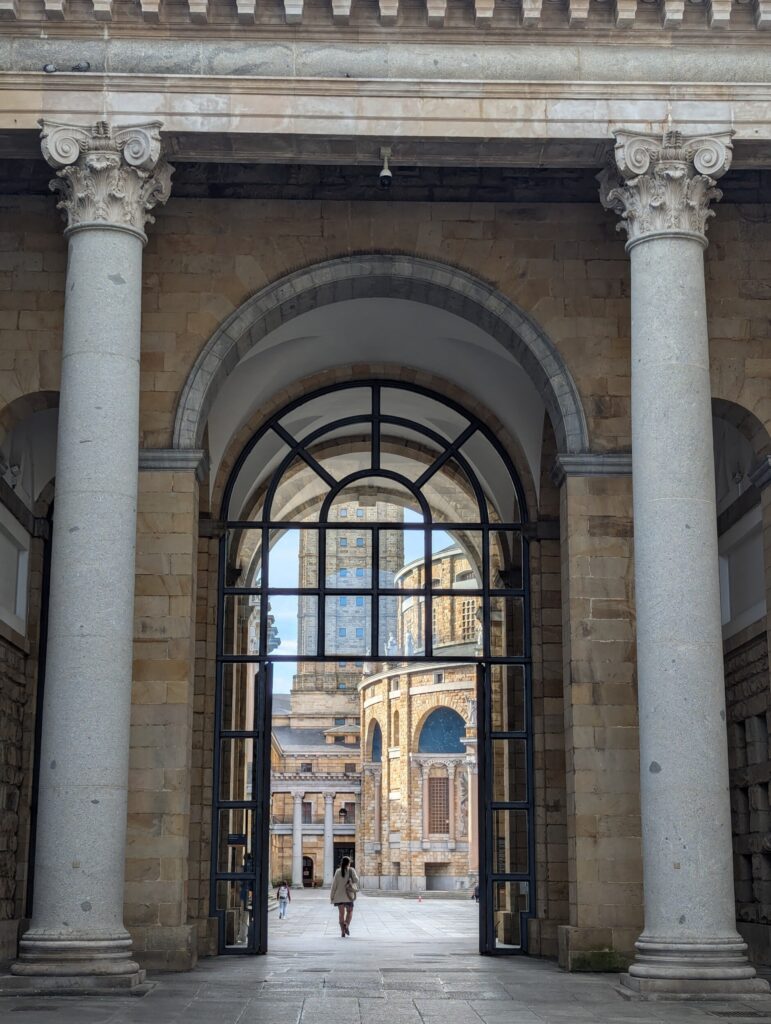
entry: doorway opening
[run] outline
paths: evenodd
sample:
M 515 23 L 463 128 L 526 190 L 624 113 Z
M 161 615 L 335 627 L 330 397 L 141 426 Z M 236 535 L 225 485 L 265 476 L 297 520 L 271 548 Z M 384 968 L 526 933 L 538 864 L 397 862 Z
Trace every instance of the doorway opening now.
M 352 858 L 366 892 L 478 891 L 480 953 L 526 953 L 528 918 L 535 912 L 529 576 L 525 502 L 511 458 L 483 423 L 452 401 L 416 385 L 379 380 L 337 384 L 296 401 L 271 418 L 242 450 L 226 487 L 220 548 L 211 906 L 219 921 L 220 953 L 262 953 L 268 949 L 268 895 L 281 880 L 297 888 L 327 886 L 343 855 Z

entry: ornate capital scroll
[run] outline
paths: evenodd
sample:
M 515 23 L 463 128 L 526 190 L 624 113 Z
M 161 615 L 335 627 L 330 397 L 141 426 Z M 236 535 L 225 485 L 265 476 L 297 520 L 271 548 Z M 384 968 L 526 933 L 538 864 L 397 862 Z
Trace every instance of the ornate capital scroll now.
M 598 176 L 602 206 L 622 216 L 618 228 L 627 232 L 627 249 L 647 238 L 664 234 L 690 235 L 706 245 L 706 221 L 715 213 L 709 208 L 711 202 L 720 200 L 722 192 L 715 187 L 717 179 L 729 169 L 732 155 L 731 131 L 713 135 L 688 137 L 669 129 L 662 137 L 619 130 L 615 132 L 615 168 L 609 167 Z
M 57 205 L 67 225 L 65 234 L 81 228 L 109 225 L 136 233 L 145 241 L 145 224 L 154 221 L 151 211 L 169 198 L 173 168 L 161 156 L 160 121 L 116 129 L 105 120 L 86 127 L 41 120 L 41 148 L 47 163 L 56 169 L 56 177 L 50 183 L 51 190 L 62 195 Z

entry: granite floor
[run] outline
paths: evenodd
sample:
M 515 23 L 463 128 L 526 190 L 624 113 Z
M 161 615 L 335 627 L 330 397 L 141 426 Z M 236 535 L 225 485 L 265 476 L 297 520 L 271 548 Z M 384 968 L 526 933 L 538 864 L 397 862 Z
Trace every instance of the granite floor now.
M 530 958 L 480 958 L 476 950 L 476 907 L 467 901 L 359 897 L 349 938 L 341 939 L 325 892 L 295 893 L 287 919 L 280 922 L 274 912 L 270 922 L 270 953 L 264 957 L 223 957 L 203 962 L 188 974 L 155 974 L 153 991 L 141 998 L 121 997 L 0 997 L 0 1021 L 9 1024 L 210 1024 L 584 1024 L 682 1024 L 771 1024 L 771 997 L 740 1003 L 644 1003 L 623 997 L 614 975 L 566 975 L 554 963 Z

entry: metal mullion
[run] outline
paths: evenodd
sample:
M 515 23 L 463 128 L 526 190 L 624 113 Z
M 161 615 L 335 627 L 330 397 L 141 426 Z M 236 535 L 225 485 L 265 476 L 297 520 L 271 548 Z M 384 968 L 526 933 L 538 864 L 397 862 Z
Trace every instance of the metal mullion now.
M 292 453 L 298 456 L 330 487 L 335 487 L 338 482 L 307 450 L 303 442 L 297 440 L 277 422 L 273 424 L 273 431 L 292 449 Z
M 489 538 L 489 531 L 485 528 L 482 532 L 482 582 L 483 586 L 482 601 L 483 633 L 483 655 L 487 657 L 491 656 L 491 635 L 492 631 L 490 595 Z
M 317 657 L 323 656 L 325 648 L 325 622 L 326 600 L 326 556 L 328 523 L 325 528 L 320 530 L 318 538 L 317 550 L 318 570 L 318 581 L 319 591 L 317 613 L 317 630 L 316 647 Z
M 432 613 L 433 603 L 432 587 L 431 589 L 433 555 L 432 546 L 432 523 L 426 524 L 424 539 L 424 604 L 423 610 L 424 620 L 424 657 L 433 657 L 433 617 Z
M 270 542 L 270 530 L 266 525 L 262 531 L 261 571 L 260 585 L 260 615 L 258 652 L 262 655 L 267 654 L 268 644 L 268 609 Z
M 272 530 L 297 530 L 316 531 L 325 529 L 330 525 L 326 522 L 274 520 L 263 521 L 251 520 L 229 520 L 224 523 L 225 530 L 255 530 L 266 526 Z M 479 530 L 484 524 L 462 521 L 448 522 L 436 523 L 441 529 L 448 532 L 457 532 L 473 530 Z M 488 528 L 500 532 L 522 532 L 527 524 L 520 521 L 511 522 L 486 524 Z M 408 531 L 424 529 L 424 523 L 408 523 L 404 522 L 392 528 Z M 357 529 L 373 530 L 375 524 L 357 523 Z
M 237 738 L 253 739 L 257 738 L 258 734 L 257 730 L 220 730 L 220 739 L 239 739 Z
M 416 654 L 411 656 L 400 655 L 396 661 L 412 664 L 442 663 L 454 665 L 475 665 L 481 660 L 477 657 L 436 655 L 432 654 Z M 317 655 L 300 654 L 281 655 L 271 653 L 272 662 L 310 662 L 337 661 L 345 656 L 337 654 Z M 223 664 L 256 664 L 265 659 L 262 655 L 222 655 L 217 660 Z M 529 660 L 523 656 L 492 656 L 485 661 L 493 665 L 529 665 Z M 356 655 L 356 659 L 371 662 L 382 662 L 384 657 L 373 655 Z
M 443 453 L 434 460 L 419 478 L 415 482 L 416 489 L 421 489 L 443 466 L 477 430 L 476 424 L 471 422 L 468 427 L 464 429 L 458 437 L 446 447 Z
M 479 952 L 484 955 L 491 952 L 494 947 L 491 932 L 491 904 L 490 879 L 492 871 L 492 852 L 490 844 L 492 817 L 489 808 L 489 787 L 490 773 L 488 733 L 489 700 L 488 687 L 489 667 L 480 662 L 477 666 L 476 694 L 477 698 L 477 739 L 478 837 L 479 885 Z
M 380 531 L 379 525 L 373 530 L 371 544 L 371 581 L 372 585 L 371 606 L 371 619 L 370 654 L 375 656 L 379 654 L 379 594 L 380 572 L 380 553 L 379 549 Z M 378 410 L 379 408 L 379 390 L 378 393 Z
M 220 738 L 222 723 L 222 690 L 224 663 L 217 658 L 215 677 L 215 701 L 212 797 L 211 824 L 211 834 L 214 839 L 210 850 L 211 862 L 209 893 L 211 915 L 219 918 L 221 927 L 224 921 L 224 916 L 220 917 L 217 908 L 217 893 L 216 880 L 219 828 L 219 811 L 221 742 Z M 216 628 L 216 652 L 222 652 L 224 628 L 224 598 L 223 593 L 227 548 L 227 535 L 223 534 L 219 539 L 218 590 L 218 612 Z

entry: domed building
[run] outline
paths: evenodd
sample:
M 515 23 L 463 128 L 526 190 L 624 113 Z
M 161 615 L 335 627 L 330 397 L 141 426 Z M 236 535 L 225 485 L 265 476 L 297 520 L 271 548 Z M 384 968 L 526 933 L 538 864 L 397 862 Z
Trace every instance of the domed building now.
M 363 747 L 363 813 L 359 828 L 359 865 L 365 887 L 398 890 L 454 890 L 472 887 L 478 876 L 476 720 L 476 669 L 473 663 L 414 663 L 389 661 L 382 671 L 366 677 L 360 685 Z M 431 564 L 433 590 L 459 589 L 459 596 L 439 596 L 432 598 L 433 651 L 440 656 L 474 654 L 478 644 L 480 597 L 462 597 L 463 588 L 479 586 L 471 561 L 460 545 L 454 543 L 433 554 Z M 419 558 L 407 564 L 396 576 L 396 585 L 406 593 L 397 600 L 397 636 L 390 638 L 390 656 L 420 654 L 424 648 L 425 558 Z

